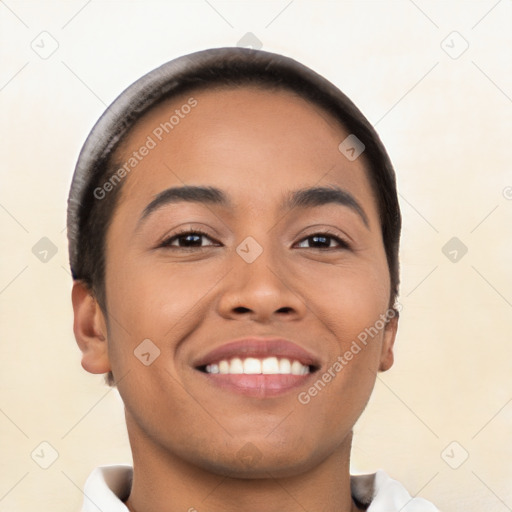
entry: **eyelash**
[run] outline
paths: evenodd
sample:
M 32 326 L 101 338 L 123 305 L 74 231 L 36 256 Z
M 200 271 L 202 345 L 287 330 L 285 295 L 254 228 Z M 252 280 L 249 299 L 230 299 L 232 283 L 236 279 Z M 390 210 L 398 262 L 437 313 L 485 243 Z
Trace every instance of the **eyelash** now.
M 198 247 L 183 247 L 170 245 L 172 242 L 187 235 L 197 235 L 204 236 L 213 241 L 209 234 L 199 229 L 193 230 L 184 230 L 176 233 L 164 240 L 159 247 L 183 250 L 188 251 L 186 250 L 206 249 L 202 246 Z M 322 251 L 329 250 L 344 250 L 351 249 L 350 245 L 347 241 L 328 231 L 322 231 L 306 236 L 298 242 L 302 242 L 311 238 L 321 236 L 327 238 L 334 239 L 339 245 L 339 247 L 325 247 L 323 248 L 315 247 L 310 248 Z

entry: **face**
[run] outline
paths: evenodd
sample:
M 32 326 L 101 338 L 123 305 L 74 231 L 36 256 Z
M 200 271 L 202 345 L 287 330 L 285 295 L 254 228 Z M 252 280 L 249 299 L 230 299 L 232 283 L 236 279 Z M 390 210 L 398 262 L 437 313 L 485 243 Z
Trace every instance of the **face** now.
M 121 164 L 128 163 L 121 197 L 107 234 L 106 265 L 106 294 L 109 319 L 100 317 L 108 348 L 101 367 L 98 356 L 83 357 L 84 368 L 113 372 L 123 399 L 133 452 L 156 445 L 167 454 L 219 474 L 234 472 L 249 477 L 271 471 L 275 475 L 291 475 L 313 467 L 342 446 L 369 399 L 377 371 L 391 366 L 396 320 L 382 321 L 389 309 L 390 280 L 376 203 L 365 168 L 364 155 L 350 162 L 337 147 L 349 135 L 327 114 L 292 93 L 247 87 L 236 90 L 200 91 L 160 105 L 139 121 L 115 156 Z M 186 186 L 218 188 L 216 193 L 181 196 L 162 191 Z M 303 193 L 294 204 L 290 202 L 297 190 L 327 188 L 332 193 Z M 238 374 L 240 363 L 246 372 L 271 371 L 275 374 Z

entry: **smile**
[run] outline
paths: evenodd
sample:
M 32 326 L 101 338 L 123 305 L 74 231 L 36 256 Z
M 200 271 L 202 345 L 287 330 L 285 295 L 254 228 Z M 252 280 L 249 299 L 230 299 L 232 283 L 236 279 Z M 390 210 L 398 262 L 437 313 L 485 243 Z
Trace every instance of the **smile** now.
M 314 354 L 295 343 L 283 338 L 271 338 L 251 337 L 231 341 L 215 348 L 208 353 L 197 358 L 192 364 L 193 368 L 205 379 L 205 384 L 214 388 L 258 398 L 274 397 L 289 392 L 306 384 L 321 366 L 319 358 Z
M 209 364 L 204 367 L 204 371 L 211 374 L 234 375 L 245 374 L 282 375 L 304 375 L 311 372 L 311 366 L 303 364 L 297 360 L 293 360 L 286 358 L 269 357 L 261 359 L 249 357 L 243 359 L 235 357 L 228 360 L 224 359 L 215 364 Z

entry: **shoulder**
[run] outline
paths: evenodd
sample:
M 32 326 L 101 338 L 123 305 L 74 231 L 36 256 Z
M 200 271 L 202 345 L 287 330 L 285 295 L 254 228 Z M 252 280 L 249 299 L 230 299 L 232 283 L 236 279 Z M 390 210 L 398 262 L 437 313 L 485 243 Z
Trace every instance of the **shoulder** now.
M 351 490 L 353 499 L 359 507 L 371 512 L 440 512 L 433 504 L 422 498 L 412 497 L 401 483 L 391 477 L 380 468 L 373 474 L 351 475 Z M 92 471 L 86 481 L 84 488 L 84 500 L 81 512 L 95 512 L 99 509 L 111 512 L 130 512 L 123 502 L 128 498 L 131 488 L 133 473 L 132 466 L 123 464 L 100 466 Z
M 124 464 L 110 465 L 100 466 L 94 469 L 90 474 L 85 483 L 84 490 L 84 500 L 81 512 L 97 512 L 98 510 L 107 510 L 110 512 L 128 512 L 128 508 L 123 503 L 128 497 L 131 489 L 133 470 L 132 466 Z
M 441 512 L 432 503 L 422 498 L 412 497 L 402 484 L 388 475 L 384 470 L 380 469 L 374 473 L 362 475 L 351 475 L 351 489 L 353 498 L 360 507 L 368 507 L 366 512 Z

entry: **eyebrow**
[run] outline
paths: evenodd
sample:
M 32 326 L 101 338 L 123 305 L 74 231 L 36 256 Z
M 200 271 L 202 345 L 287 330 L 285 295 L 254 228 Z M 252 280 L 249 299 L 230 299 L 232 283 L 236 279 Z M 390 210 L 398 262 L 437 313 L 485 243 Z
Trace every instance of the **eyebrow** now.
M 362 207 L 352 194 L 334 185 L 329 187 L 319 187 L 305 188 L 290 192 L 282 207 L 287 209 L 300 208 L 310 208 L 330 204 L 339 204 L 347 207 L 351 209 L 360 216 L 366 227 L 369 229 L 369 223 L 367 215 Z
M 312 208 L 328 204 L 339 204 L 347 207 L 359 215 L 365 225 L 369 230 L 369 222 L 366 213 L 354 196 L 347 191 L 333 185 L 328 187 L 314 187 L 304 188 L 289 192 L 284 198 L 280 206 L 281 210 L 290 210 L 296 208 Z M 233 203 L 226 193 L 220 189 L 210 186 L 188 186 L 172 187 L 157 194 L 153 200 L 145 207 L 139 219 L 137 227 L 155 211 L 169 204 L 181 202 L 191 202 L 214 205 L 233 209 Z

